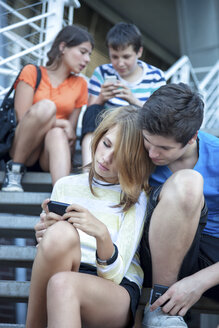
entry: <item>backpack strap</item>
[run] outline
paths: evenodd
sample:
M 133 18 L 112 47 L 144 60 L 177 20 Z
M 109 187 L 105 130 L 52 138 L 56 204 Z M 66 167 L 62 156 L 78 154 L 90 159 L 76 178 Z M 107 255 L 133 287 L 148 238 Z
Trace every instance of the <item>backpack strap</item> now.
M 35 88 L 34 92 L 36 92 L 37 89 L 40 83 L 42 75 L 40 67 L 36 65 L 34 65 L 36 68 L 37 72 L 37 76 Z
M 18 74 L 13 83 L 10 89 L 9 90 L 6 94 L 3 100 L 1 107 L 3 107 L 4 104 L 9 97 L 13 90 L 14 90 L 14 86 L 16 82 L 20 75 L 20 74 L 24 67 L 23 67 Z M 39 85 L 41 80 L 41 76 L 42 76 L 40 67 L 34 64 L 35 68 L 36 66 L 37 74 L 36 84 L 35 86 L 34 93 L 35 93 Z

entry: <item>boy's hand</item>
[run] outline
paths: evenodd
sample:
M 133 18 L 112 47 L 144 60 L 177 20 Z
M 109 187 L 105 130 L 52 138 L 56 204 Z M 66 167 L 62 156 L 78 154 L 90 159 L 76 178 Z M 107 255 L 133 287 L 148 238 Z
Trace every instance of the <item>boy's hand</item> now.
M 116 89 L 117 88 L 116 83 L 107 81 L 105 83 L 101 85 L 101 89 L 100 92 L 99 97 L 101 100 L 103 104 L 110 99 L 114 97 L 114 92 Z
M 165 303 L 166 304 L 162 307 L 162 311 L 170 315 L 177 315 L 184 316 L 187 312 L 192 306 L 194 304 L 199 300 L 201 296 L 203 291 L 200 287 L 200 283 L 193 276 L 189 276 L 175 283 L 161 296 L 151 305 L 151 311 L 154 311 L 158 307 Z
M 140 106 L 144 105 L 137 99 L 129 88 L 121 83 L 119 80 L 115 85 L 116 87 L 113 91 L 113 97 L 117 97 L 125 100 L 130 104 L 134 105 L 142 107 Z

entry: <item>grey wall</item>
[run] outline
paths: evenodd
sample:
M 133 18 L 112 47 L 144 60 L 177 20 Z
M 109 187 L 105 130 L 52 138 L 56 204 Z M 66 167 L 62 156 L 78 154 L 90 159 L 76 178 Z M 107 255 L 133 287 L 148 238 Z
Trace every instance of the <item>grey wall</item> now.
M 113 23 L 123 20 L 135 23 L 140 29 L 143 35 L 144 45 L 151 51 L 158 56 L 165 62 L 171 65 L 179 58 L 183 55 L 188 55 L 194 67 L 213 66 L 219 58 L 219 0 L 80 0 L 80 2 L 84 2 Z
M 177 3 L 179 36 L 180 48 L 180 53 L 188 55 L 194 67 L 213 66 L 219 58 L 219 0 L 178 0 Z

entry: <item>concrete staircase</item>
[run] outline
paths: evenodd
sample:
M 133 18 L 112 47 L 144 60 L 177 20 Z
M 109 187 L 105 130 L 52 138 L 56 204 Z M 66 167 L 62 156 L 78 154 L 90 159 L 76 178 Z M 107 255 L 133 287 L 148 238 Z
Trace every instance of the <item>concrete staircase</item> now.
M 39 219 L 39 215 L 41 211 L 41 204 L 44 199 L 49 197 L 52 189 L 50 174 L 46 173 L 29 172 L 25 174 L 23 181 L 24 193 L 0 192 L 0 264 L 1 268 L 0 272 L 1 276 L 0 285 L 0 300 L 7 310 L 7 305 L 23 302 L 27 303 L 29 290 L 29 281 L 16 281 L 15 274 L 12 274 L 11 280 L 8 280 L 2 279 L 2 268 L 7 279 L 7 270 L 18 268 L 29 268 L 29 276 L 33 260 L 36 253 L 34 229 L 35 224 Z M 25 327 L 24 325 L 14 324 L 0 323 L 0 327 L 12 327 L 21 328 Z M 4 321 L 3 311 L 0 306 L 0 322 Z M 22 245 L 16 243 L 17 239 L 14 238 L 22 238 Z M 0 171 L 0 185 L 2 182 L 4 173 Z M 7 322 L 11 322 L 11 318 Z
M 11 321 L 6 319 L 4 324 L 2 305 L 13 304 L 22 302 L 27 303 L 29 291 L 29 282 L 32 263 L 36 253 L 34 227 L 39 218 L 41 211 L 41 204 L 44 199 L 49 197 L 52 189 L 50 174 L 46 173 L 29 172 L 25 174 L 23 181 L 24 193 L 14 193 L 0 192 L 0 275 L 2 272 L 2 268 L 27 268 L 29 275 L 24 281 L 16 281 L 15 277 L 3 279 L 0 276 L 0 328 L 10 328 L 8 327 L 24 328 L 25 326 L 20 324 L 16 324 L 16 320 L 14 315 L 14 323 L 6 323 Z M 209 299 L 202 297 L 200 301 L 193 306 L 192 313 L 198 314 L 198 319 L 195 320 L 195 324 L 188 327 L 194 328 L 201 327 L 216 328 L 216 321 L 219 319 L 217 315 L 214 320 L 215 324 L 210 324 L 209 317 L 206 325 L 201 324 L 200 317 L 200 313 L 210 314 L 219 314 L 219 303 L 213 301 Z M 144 289 L 141 298 L 139 308 L 139 312 L 136 318 L 136 323 L 135 328 L 141 327 L 141 318 L 145 304 L 148 300 L 149 293 L 149 289 Z M 0 170 L 0 188 L 3 179 L 4 173 Z M 22 238 L 22 245 L 15 243 L 16 238 Z

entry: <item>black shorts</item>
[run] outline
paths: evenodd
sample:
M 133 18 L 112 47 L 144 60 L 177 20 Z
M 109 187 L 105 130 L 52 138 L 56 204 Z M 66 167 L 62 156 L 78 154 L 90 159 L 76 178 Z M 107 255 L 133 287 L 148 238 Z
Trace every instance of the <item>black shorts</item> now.
M 83 116 L 82 123 L 81 142 L 83 138 L 87 133 L 90 133 L 94 132 L 94 131 L 99 124 L 100 119 L 99 121 L 98 116 L 99 118 L 100 114 L 104 109 L 103 110 L 103 105 L 99 105 L 95 104 L 88 107 L 87 108 Z
M 219 239 L 203 233 L 204 228 L 207 220 L 208 212 L 207 205 L 205 204 L 202 210 L 200 219 L 198 227 L 192 244 L 188 252 L 185 257 L 180 270 L 179 274 L 178 279 L 181 279 L 194 273 L 219 261 Z M 150 222 L 153 211 L 158 203 L 160 193 L 163 185 L 153 188 L 151 192 L 147 207 L 147 216 L 144 229 L 143 236 L 141 241 L 140 254 L 141 265 L 143 269 L 144 273 L 144 280 L 143 287 L 152 287 L 152 266 L 150 250 L 149 243 L 149 230 Z M 208 296 L 215 299 L 219 300 L 219 284 L 207 291 L 204 295 Z
M 44 172 L 41 167 L 38 159 L 32 166 L 30 166 L 26 167 L 27 171 L 30 172 Z M 7 155 L 5 155 L 4 159 L 5 163 L 9 161 L 10 159 L 11 161 L 11 158 L 8 153 Z M 5 170 L 5 167 L 4 168 Z
M 126 278 L 123 278 L 120 284 L 120 286 L 124 287 L 128 292 L 130 296 L 130 305 L 131 315 L 131 319 L 127 328 L 132 328 L 134 324 L 135 316 L 137 308 L 140 298 L 140 291 L 138 286 L 136 283 L 132 282 Z M 85 263 L 81 263 L 79 270 L 79 272 L 93 275 L 98 276 L 96 267 L 90 265 Z

